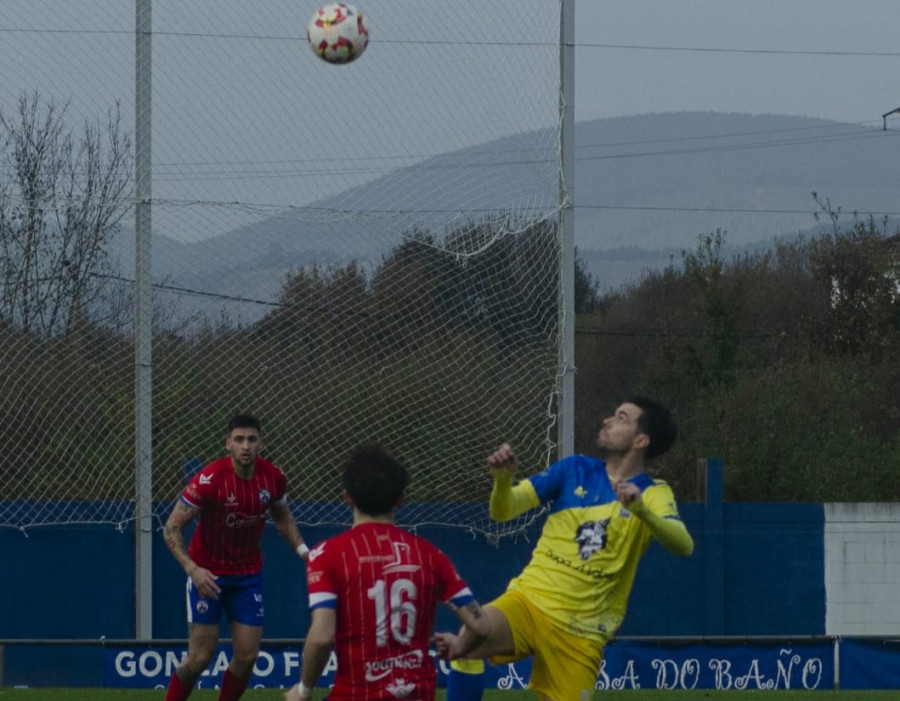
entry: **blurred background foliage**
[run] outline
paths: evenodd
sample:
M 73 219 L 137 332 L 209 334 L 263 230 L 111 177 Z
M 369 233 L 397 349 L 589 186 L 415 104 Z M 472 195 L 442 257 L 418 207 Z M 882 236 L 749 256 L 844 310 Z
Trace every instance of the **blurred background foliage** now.
M 683 434 L 671 453 L 653 466 L 684 501 L 703 498 L 699 461 L 712 456 L 725 459 L 725 498 L 732 501 L 892 501 L 900 498 L 900 236 L 887 234 L 887 222 L 858 218 L 841 227 L 838 214 L 826 201 L 820 205 L 831 230 L 817 236 L 776 242 L 773 248 L 723 259 L 724 230 L 698 236 L 697 249 L 683 252 L 680 262 L 648 275 L 638 284 L 604 295 L 588 283 L 577 323 L 577 448 L 590 451 L 600 419 L 622 397 L 638 392 L 657 396 L 676 410 Z

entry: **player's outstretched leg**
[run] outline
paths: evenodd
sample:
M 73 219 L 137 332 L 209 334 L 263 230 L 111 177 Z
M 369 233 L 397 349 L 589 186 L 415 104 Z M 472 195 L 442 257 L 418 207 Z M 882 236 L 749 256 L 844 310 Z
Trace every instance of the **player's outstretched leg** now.
M 446 701 L 481 701 L 484 688 L 484 676 L 485 666 L 483 660 L 472 660 L 460 659 L 451 662 L 451 670 L 448 676 Z

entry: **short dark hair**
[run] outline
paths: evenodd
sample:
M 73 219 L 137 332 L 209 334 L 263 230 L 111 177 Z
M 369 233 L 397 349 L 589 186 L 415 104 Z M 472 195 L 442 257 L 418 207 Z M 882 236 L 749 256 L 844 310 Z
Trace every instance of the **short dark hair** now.
M 345 464 L 343 475 L 343 487 L 359 511 L 370 516 L 382 516 L 392 512 L 407 488 L 409 481 L 407 469 L 381 446 L 369 443 L 361 445 L 352 451 Z
M 261 424 L 259 420 L 250 414 L 237 414 L 230 419 L 227 425 L 227 433 L 230 434 L 235 428 L 254 428 L 256 431 L 261 433 Z
M 639 430 L 648 436 L 650 441 L 645 453 L 646 459 L 650 460 L 666 453 L 673 445 L 678 435 L 678 429 L 677 424 L 671 411 L 659 402 L 644 396 L 635 396 L 626 401 L 634 404 L 643 411 L 638 421 Z

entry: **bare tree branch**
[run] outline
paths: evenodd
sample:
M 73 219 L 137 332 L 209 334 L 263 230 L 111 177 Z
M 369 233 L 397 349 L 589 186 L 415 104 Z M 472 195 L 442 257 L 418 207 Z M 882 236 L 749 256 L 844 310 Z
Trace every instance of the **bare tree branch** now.
M 77 141 L 65 122 L 67 103 L 60 108 L 52 99 L 43 106 L 38 93 L 21 95 L 14 118 L 0 113 L 0 158 L 5 167 L 0 174 L 0 250 L 4 255 L 0 274 L 0 317 L 25 331 L 46 335 L 69 332 L 81 318 L 86 318 L 105 293 L 110 266 L 108 246 L 121 221 L 132 206 L 132 146 L 130 136 L 123 130 L 119 105 L 108 110 L 106 124 L 86 122 Z

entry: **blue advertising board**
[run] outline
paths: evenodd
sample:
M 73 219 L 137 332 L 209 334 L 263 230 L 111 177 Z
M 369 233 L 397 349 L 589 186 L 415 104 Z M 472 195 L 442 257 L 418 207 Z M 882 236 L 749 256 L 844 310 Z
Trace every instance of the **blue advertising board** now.
M 708 689 L 725 690 L 833 689 L 835 681 L 834 652 L 833 643 L 827 639 L 820 642 L 789 642 L 699 644 L 652 642 L 618 641 L 609 646 L 598 679 L 596 689 L 649 689 L 672 690 Z
M 841 638 L 839 647 L 840 683 L 842 689 L 900 689 L 900 640 L 894 639 L 888 640 Z
M 835 684 L 834 652 L 832 641 L 711 645 L 638 642 L 623 640 L 610 644 L 596 684 L 597 689 L 724 689 L 747 690 L 801 689 L 833 689 Z M 172 673 L 185 655 L 184 648 L 164 647 L 105 646 L 103 650 L 102 681 L 104 688 L 165 688 Z M 302 658 L 300 649 L 285 645 L 264 645 L 250 681 L 250 688 L 287 688 L 297 682 Z M 485 676 L 485 687 L 498 689 L 526 688 L 531 670 L 530 660 L 513 664 L 488 667 Z M 228 665 L 231 647 L 223 644 L 199 682 L 199 688 L 217 688 Z M 325 688 L 333 683 L 336 662 L 333 653 L 319 684 Z M 445 686 L 449 668 L 445 662 L 433 658 L 440 686 Z

